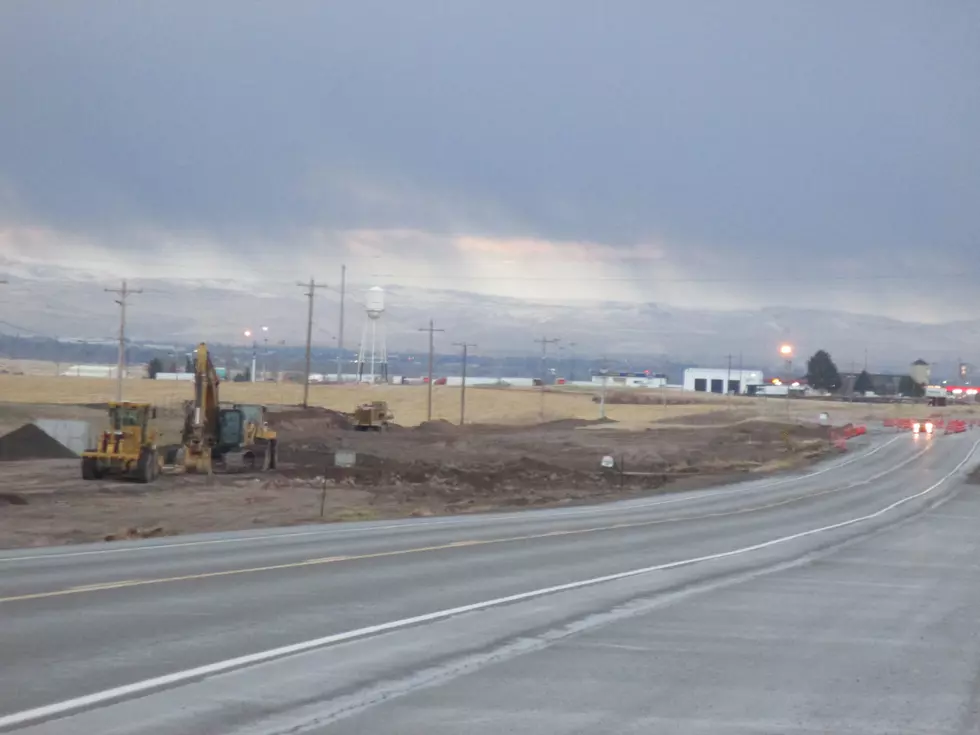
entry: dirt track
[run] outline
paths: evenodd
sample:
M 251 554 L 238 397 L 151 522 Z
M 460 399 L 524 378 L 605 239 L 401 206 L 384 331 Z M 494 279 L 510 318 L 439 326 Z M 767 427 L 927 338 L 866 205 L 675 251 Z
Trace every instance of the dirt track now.
M 315 522 L 320 521 L 320 501 L 325 499 L 323 521 L 359 520 L 583 503 L 708 485 L 801 466 L 829 451 L 823 427 L 752 421 L 730 426 L 679 429 L 668 426 L 634 432 L 575 418 L 524 427 L 477 425 L 462 428 L 440 421 L 378 433 L 352 432 L 343 415 L 322 408 L 275 413 L 272 422 L 281 434 L 280 470 L 266 475 L 221 475 L 210 487 L 202 476 L 168 475 L 149 487 L 123 482 L 84 483 L 80 478 L 77 461 L 56 460 L 0 463 L 0 548 Z M 337 448 L 356 451 L 356 466 L 348 469 L 333 466 Z M 613 455 L 627 474 L 600 468 L 602 456 Z

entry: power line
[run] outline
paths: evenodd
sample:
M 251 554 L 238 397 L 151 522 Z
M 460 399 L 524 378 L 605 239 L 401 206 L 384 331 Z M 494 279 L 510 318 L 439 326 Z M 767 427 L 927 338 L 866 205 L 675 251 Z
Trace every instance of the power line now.
M 429 336 L 428 371 L 427 421 L 432 421 L 432 407 L 433 375 L 434 353 L 434 332 L 445 332 L 445 329 L 436 329 L 434 326 L 434 321 L 430 318 L 428 327 L 417 329 L 421 332 L 428 332 Z
M 465 412 L 466 384 L 467 368 L 468 348 L 478 346 L 474 343 L 459 342 L 452 345 L 462 347 L 462 380 L 461 391 L 460 414 L 460 426 L 463 426 L 465 422 Z
M 125 339 L 126 317 L 127 300 L 130 295 L 143 293 L 143 289 L 129 289 L 124 278 L 120 289 L 103 289 L 108 293 L 118 294 L 119 298 L 114 301 L 120 306 L 119 348 L 118 348 L 117 371 L 116 401 L 121 403 L 123 395 L 123 380 L 125 368 Z
M 338 386 L 342 381 L 342 361 L 344 328 L 345 303 L 346 285 L 346 265 L 342 263 L 341 272 L 339 310 L 339 323 L 337 339 L 337 347 L 338 351 L 337 360 L 337 380 Z
M 547 351 L 548 344 L 556 344 L 561 340 L 557 338 L 548 339 L 544 336 L 540 339 L 534 340 L 536 343 L 540 343 L 542 347 L 541 360 L 541 383 L 540 400 L 539 417 L 541 422 L 544 422 L 545 406 L 546 359 Z
M 317 288 L 324 288 L 326 284 L 317 284 L 312 276 L 308 283 L 299 282 L 295 285 L 308 288 L 306 295 L 308 299 L 308 318 L 306 339 L 305 362 L 305 371 L 303 402 L 303 408 L 308 408 L 308 401 L 311 365 L 311 353 L 314 299 L 315 293 Z

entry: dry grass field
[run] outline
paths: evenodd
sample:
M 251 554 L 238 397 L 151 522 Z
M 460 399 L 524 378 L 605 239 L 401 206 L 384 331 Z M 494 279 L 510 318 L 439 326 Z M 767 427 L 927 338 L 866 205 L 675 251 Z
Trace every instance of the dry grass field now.
M 686 402 L 660 405 L 658 391 L 649 391 L 651 404 L 609 404 L 605 414 L 625 429 L 640 429 L 655 422 L 688 423 L 692 417 L 711 412 L 714 423 L 727 423 L 755 417 L 779 421 L 815 420 L 821 412 L 828 412 L 833 424 L 918 416 L 931 409 L 916 404 L 874 404 L 776 398 L 725 397 L 709 394 L 666 392 L 670 401 L 682 399 Z M 468 388 L 466 422 L 527 425 L 539 422 L 543 410 L 544 421 L 598 418 L 599 409 L 590 391 L 551 389 L 543 393 L 535 389 Z M 0 404 L 59 404 L 63 406 L 102 403 L 115 397 L 114 379 L 28 375 L 0 375 Z M 395 414 L 397 424 L 416 426 L 427 419 L 427 386 L 312 385 L 309 394 L 310 404 L 350 413 L 358 403 L 371 400 L 387 400 Z M 274 408 L 302 403 L 303 386 L 291 383 L 226 383 L 221 386 L 222 401 L 262 403 Z M 131 379 L 124 381 L 124 397 L 129 400 L 150 402 L 162 409 L 178 413 L 182 402 L 193 395 L 190 383 Z M 459 387 L 433 386 L 433 418 L 458 422 L 461 393 Z M 968 404 L 938 410 L 945 415 L 980 415 L 980 405 Z
M 0 375 L 0 403 L 39 404 L 92 404 L 114 399 L 115 383 L 112 379 L 15 375 Z M 406 426 L 417 425 L 427 419 L 427 386 L 312 385 L 309 394 L 309 404 L 346 412 L 352 411 L 358 403 L 371 400 L 386 400 L 395 414 L 396 423 Z M 540 391 L 522 389 L 468 388 L 466 421 L 477 423 L 529 424 L 539 422 L 542 402 Z M 220 392 L 222 401 L 263 403 L 271 407 L 301 404 L 304 390 L 300 384 L 248 383 L 226 382 L 221 385 Z M 150 402 L 162 408 L 178 408 L 182 401 L 193 397 L 190 383 L 132 379 L 124 382 L 124 399 Z M 717 404 L 705 402 L 697 404 L 661 406 L 613 405 L 607 406 L 607 416 L 613 420 L 636 424 L 717 410 Z M 598 407 L 587 392 L 549 392 L 544 393 L 544 417 L 546 421 L 565 419 L 595 419 L 598 415 Z M 460 389 L 455 387 L 433 386 L 433 418 L 458 422 L 460 407 Z

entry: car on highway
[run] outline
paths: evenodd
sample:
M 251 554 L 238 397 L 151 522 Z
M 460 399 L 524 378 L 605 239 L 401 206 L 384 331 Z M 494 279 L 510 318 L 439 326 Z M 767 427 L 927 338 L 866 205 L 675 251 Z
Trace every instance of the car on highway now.
M 926 420 L 922 421 L 914 421 L 912 425 L 912 430 L 913 434 L 923 434 L 932 435 L 935 430 L 935 424 L 930 420 Z

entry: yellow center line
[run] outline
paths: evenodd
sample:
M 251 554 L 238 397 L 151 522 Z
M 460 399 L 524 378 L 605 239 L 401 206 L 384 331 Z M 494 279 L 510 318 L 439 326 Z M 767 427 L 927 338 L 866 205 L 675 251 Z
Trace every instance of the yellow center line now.
M 115 589 L 222 577 L 313 566 L 447 550 L 463 547 L 483 546 L 565 536 L 580 535 L 624 529 L 648 527 L 670 523 L 691 521 L 739 515 L 773 508 L 825 495 L 867 483 L 869 481 L 859 481 L 843 486 L 797 496 L 774 502 L 733 511 L 717 512 L 696 515 L 632 522 L 628 522 L 577 529 L 561 530 L 542 533 L 489 539 L 479 539 L 455 541 L 437 545 L 355 555 L 334 556 L 280 564 L 151 579 L 110 582 L 0 598 L 0 603 L 39 599 Z M 897 469 L 923 454 L 928 450 L 923 450 L 891 469 Z

